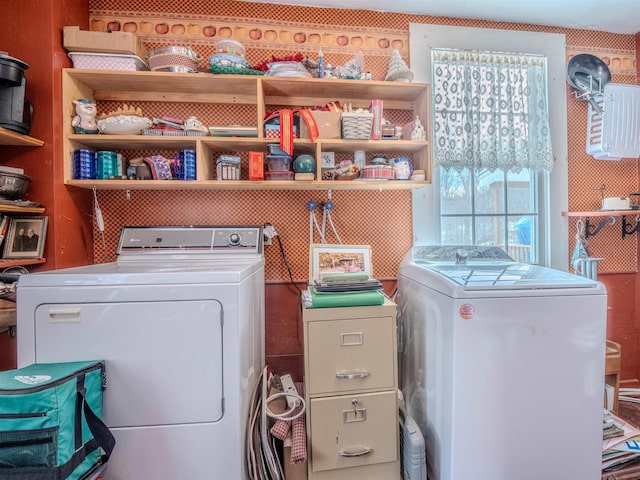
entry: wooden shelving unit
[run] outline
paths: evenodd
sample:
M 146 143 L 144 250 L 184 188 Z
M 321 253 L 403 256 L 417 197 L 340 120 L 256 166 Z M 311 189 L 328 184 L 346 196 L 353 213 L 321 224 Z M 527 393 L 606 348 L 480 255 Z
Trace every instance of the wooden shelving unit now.
M 0 145 L 11 146 L 39 147 L 44 145 L 44 141 L 0 127 Z M 12 215 L 36 215 L 41 214 L 45 211 L 45 207 L 40 207 L 24 206 L 12 204 L 0 204 L 0 213 Z M 0 260 L 0 270 L 16 266 L 24 266 L 46 263 L 46 258 L 39 258 L 37 259 L 22 259 Z
M 351 153 L 357 150 L 391 156 L 408 156 L 413 160 L 414 168 L 426 171 L 426 181 L 369 181 L 365 180 L 339 181 L 322 181 L 320 161 L 318 161 L 315 181 L 226 181 L 216 179 L 215 160 L 219 154 L 235 153 L 245 155 L 250 151 L 265 151 L 268 143 L 279 142 L 264 137 L 264 114 L 271 108 L 296 108 L 323 105 L 338 98 L 347 100 L 355 108 L 368 108 L 372 99 L 382 99 L 385 109 L 406 111 L 410 118 L 420 117 L 428 131 L 429 86 L 425 84 L 394 82 L 271 77 L 236 75 L 186 74 L 181 73 L 64 69 L 63 74 L 63 112 L 65 175 L 65 184 L 83 188 L 114 190 L 150 189 L 157 190 L 230 189 L 313 190 L 318 189 L 391 190 L 420 188 L 431 181 L 430 150 L 428 141 L 319 139 L 315 142 L 305 139 L 294 139 L 295 154 L 308 153 L 319 159 L 322 152 Z M 136 135 L 79 135 L 74 133 L 69 120 L 74 116 L 72 101 L 79 98 L 88 98 L 98 102 L 145 102 L 165 104 L 180 103 L 227 106 L 232 113 L 234 106 L 249 106 L 255 110 L 255 122 L 258 134 L 256 138 L 196 136 L 173 137 Z M 197 179 L 192 181 L 138 180 L 75 180 L 73 176 L 72 153 L 78 148 L 141 152 L 192 149 L 197 153 Z

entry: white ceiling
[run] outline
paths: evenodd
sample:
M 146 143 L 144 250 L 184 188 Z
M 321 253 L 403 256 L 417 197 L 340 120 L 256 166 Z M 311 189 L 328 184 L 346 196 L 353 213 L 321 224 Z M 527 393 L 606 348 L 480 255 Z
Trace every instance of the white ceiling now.
M 342 0 L 262 0 L 268 3 L 337 8 L 361 9 L 390 12 L 511 22 L 603 31 L 624 34 L 634 34 L 640 32 L 640 0 L 350 0 L 346 2 Z

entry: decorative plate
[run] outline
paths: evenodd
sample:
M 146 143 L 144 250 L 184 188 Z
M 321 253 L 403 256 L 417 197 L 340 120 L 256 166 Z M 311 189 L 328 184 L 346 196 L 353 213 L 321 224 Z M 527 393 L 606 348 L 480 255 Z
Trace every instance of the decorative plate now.
M 132 115 L 118 115 L 97 120 L 97 125 L 101 134 L 125 135 L 140 134 L 143 129 L 151 128 L 152 122 L 149 118 Z

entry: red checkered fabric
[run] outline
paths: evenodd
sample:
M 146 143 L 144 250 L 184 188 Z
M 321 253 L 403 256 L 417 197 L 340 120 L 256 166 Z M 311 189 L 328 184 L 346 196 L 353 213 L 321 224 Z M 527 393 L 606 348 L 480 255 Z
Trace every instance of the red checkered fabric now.
M 306 431 L 305 416 L 307 414 L 302 414 L 291 422 L 292 434 L 292 444 L 290 462 L 293 465 L 307 461 Z M 302 407 L 300 405 L 294 413 L 299 412 Z
M 271 428 L 270 432 L 272 436 L 278 439 L 283 441 L 286 437 L 290 430 L 292 422 L 280 419 L 278 419 Z

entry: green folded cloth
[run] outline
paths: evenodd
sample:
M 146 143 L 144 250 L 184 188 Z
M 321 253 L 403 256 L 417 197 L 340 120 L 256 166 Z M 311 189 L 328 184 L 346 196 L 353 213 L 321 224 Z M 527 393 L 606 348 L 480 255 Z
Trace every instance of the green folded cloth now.
M 381 290 L 365 291 L 357 291 L 334 293 L 319 293 L 315 291 L 314 287 L 309 287 L 311 299 L 311 304 L 310 308 L 347 307 L 352 306 L 360 306 L 381 305 L 384 303 L 385 297 Z

